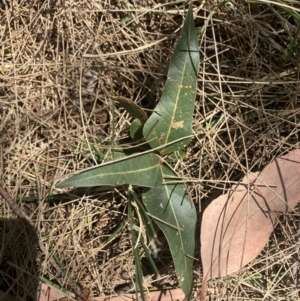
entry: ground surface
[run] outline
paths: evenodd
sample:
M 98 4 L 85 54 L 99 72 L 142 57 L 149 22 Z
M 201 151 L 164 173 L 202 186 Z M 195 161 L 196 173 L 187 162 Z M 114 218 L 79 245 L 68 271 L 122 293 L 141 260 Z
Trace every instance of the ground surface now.
M 0 159 L 0 181 L 31 221 L 46 248 L 68 276 L 58 278 L 47 257 L 26 239 L 26 232 L 18 230 L 18 222 L 6 202 L 0 198 L 1 234 L 0 257 L 3 263 L 0 273 L 0 285 L 2 290 L 13 287 L 11 294 L 17 296 L 26 294 L 35 297 L 28 285 L 28 276 L 23 275 L 23 267 L 31 264 L 32 287 L 40 281 L 73 291 L 69 281 L 79 285 L 95 296 L 115 295 L 115 291 L 121 292 L 122 284 L 131 283 L 134 276 L 134 266 L 129 232 L 127 227 L 119 227 L 126 218 L 126 201 L 114 190 L 65 195 L 53 186 L 64 176 L 98 163 L 111 154 L 112 142 L 127 138 L 131 117 L 110 99 L 112 95 L 128 97 L 151 112 L 158 100 L 163 88 L 169 61 L 181 28 L 187 7 L 187 2 L 145 1 L 105 0 L 101 1 L 1 0 L 0 5 Z M 237 180 L 248 171 L 260 170 L 277 156 L 299 147 L 300 93 L 299 66 L 300 4 L 296 1 L 271 2 L 263 1 L 194 1 L 194 17 L 199 36 L 200 68 L 193 127 L 195 137 L 189 146 L 186 158 L 172 162 L 174 169 L 189 182 L 192 196 L 200 216 L 204 205 L 221 193 L 228 182 Z M 300 275 L 296 262 L 299 258 L 299 206 L 293 213 L 280 215 L 277 226 L 268 244 L 260 256 L 239 274 L 225 280 L 210 282 L 208 292 L 213 300 L 295 300 L 300 296 L 295 275 Z M 174 270 L 166 241 L 157 262 L 164 278 L 159 285 L 176 286 Z M 201 264 L 196 262 L 194 271 L 195 281 L 200 287 L 202 277 Z M 200 259 L 199 243 L 195 257 Z M 148 273 L 145 263 L 145 278 Z

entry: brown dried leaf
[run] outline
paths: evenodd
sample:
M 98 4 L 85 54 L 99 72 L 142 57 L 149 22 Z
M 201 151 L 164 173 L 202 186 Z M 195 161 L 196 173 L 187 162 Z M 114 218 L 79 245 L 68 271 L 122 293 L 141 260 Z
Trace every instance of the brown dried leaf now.
M 271 163 L 260 173 L 251 173 L 244 177 L 242 181 L 239 185 L 234 185 L 230 191 L 214 200 L 205 210 L 203 216 L 201 230 L 201 255 L 204 273 L 204 287 L 206 280 L 229 275 L 239 270 L 257 256 L 258 256 L 268 241 L 269 237 L 273 230 L 274 220 L 276 212 L 285 212 L 292 211 L 300 200 L 300 150 L 294 150 L 284 156 L 277 158 Z
M 47 284 L 41 283 L 39 292 L 37 300 L 40 301 L 54 301 L 59 300 L 63 301 L 72 300 L 76 300 L 76 298 L 74 294 L 68 294 L 61 291 L 53 287 L 48 286 Z

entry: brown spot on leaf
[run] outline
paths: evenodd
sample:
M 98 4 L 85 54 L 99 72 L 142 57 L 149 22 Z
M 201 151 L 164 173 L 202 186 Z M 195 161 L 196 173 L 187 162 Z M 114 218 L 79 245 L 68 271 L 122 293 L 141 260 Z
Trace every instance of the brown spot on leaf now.
M 176 122 L 172 122 L 171 127 L 175 129 L 182 128 L 183 128 L 184 124 L 184 121 L 183 120 Z

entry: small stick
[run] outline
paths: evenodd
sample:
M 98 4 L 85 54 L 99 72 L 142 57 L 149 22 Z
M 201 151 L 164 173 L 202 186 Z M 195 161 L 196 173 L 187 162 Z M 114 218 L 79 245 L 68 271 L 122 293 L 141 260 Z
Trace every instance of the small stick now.
M 63 277 L 61 278 L 66 278 L 66 276 L 64 272 L 58 265 L 54 259 L 49 255 L 48 251 L 45 247 L 40 238 L 37 234 L 33 227 L 29 218 L 24 214 L 5 189 L 5 188 L 0 185 L 0 194 L 6 201 L 10 208 L 15 214 L 17 217 L 21 219 L 24 223 L 24 224 L 32 234 L 33 235 L 38 237 L 38 245 L 41 250 L 49 261 L 56 271 L 57 275 L 56 275 L 58 278 Z M 73 281 L 69 280 L 69 284 L 75 293 L 80 296 L 81 292 L 79 288 Z

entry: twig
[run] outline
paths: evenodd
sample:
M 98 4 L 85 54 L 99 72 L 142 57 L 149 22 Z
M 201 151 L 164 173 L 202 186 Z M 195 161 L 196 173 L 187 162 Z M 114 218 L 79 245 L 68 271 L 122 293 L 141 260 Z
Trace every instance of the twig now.
M 25 226 L 30 232 L 32 235 L 37 236 L 38 240 L 38 245 L 41 250 L 49 261 L 56 271 L 56 277 L 61 278 L 66 278 L 66 276 L 64 272 L 58 265 L 54 259 L 50 256 L 48 251 L 45 247 L 41 240 L 41 239 L 37 234 L 30 220 L 21 210 L 8 193 L 5 189 L 5 188 L 0 185 L 0 193 L 16 216 L 22 220 Z M 69 280 L 69 284 L 75 293 L 80 296 L 81 292 L 78 286 L 71 280 Z
M 296 294 L 298 279 L 298 272 L 299 266 L 298 257 L 297 259 L 300 249 L 299 245 L 300 241 L 300 220 L 299 218 L 298 225 L 298 229 L 297 233 L 298 239 L 298 243 L 296 249 L 295 256 L 295 262 L 292 268 L 292 277 L 294 281 L 295 293 L 293 297 L 293 300 L 296 300 L 297 296 L 296 297 L 297 292 Z

